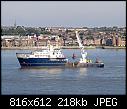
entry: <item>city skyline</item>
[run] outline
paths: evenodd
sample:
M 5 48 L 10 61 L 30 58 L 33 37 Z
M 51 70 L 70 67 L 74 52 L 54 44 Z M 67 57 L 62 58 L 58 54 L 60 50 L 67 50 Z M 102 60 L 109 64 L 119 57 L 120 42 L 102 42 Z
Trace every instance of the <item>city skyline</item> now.
M 124 27 L 126 24 L 126 2 L 122 1 L 101 1 L 103 2 L 95 1 L 97 2 L 89 1 L 82 1 L 78 2 L 78 1 L 73 2 L 71 1 L 41 1 L 35 2 L 37 1 L 16 1 L 18 2 L 12 1 L 2 1 L 1 4 L 1 16 L 2 14 L 1 24 L 5 26 L 13 26 L 15 22 L 15 20 L 17 25 L 28 26 L 32 26 L 37 27 L 42 26 L 40 27 L 44 26 L 51 27 L 49 26 L 73 27 L 97 27 L 108 26 L 106 27 L 115 26 Z

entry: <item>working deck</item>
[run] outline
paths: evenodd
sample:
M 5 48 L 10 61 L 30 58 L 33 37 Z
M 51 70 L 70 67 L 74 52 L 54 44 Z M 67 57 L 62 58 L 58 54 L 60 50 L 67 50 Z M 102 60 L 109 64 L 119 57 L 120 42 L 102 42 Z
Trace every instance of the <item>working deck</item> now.
M 87 67 L 85 68 L 90 67 L 99 67 L 103 68 L 104 67 L 104 63 L 83 63 L 75 62 L 71 63 L 73 62 L 70 62 L 66 63 L 65 67 L 70 67 L 70 68 L 74 67 L 77 68 L 75 67 L 79 68 L 84 67 L 82 68 Z

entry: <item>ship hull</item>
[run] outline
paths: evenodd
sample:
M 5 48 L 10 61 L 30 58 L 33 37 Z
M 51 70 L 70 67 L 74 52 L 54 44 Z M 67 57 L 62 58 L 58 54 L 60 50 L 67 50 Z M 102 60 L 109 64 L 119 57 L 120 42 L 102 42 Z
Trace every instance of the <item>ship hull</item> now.
M 67 62 L 69 63 L 66 63 L 66 67 L 73 67 L 78 68 L 82 68 L 95 67 L 103 68 L 104 67 L 104 63 L 81 63 L 77 62 L 71 63 Z
M 79 67 L 96 67 L 103 68 L 104 67 L 104 63 L 80 63 L 76 66 Z
M 57 59 L 43 58 L 18 58 L 18 60 L 20 64 L 20 65 L 22 68 L 31 67 L 35 68 L 36 66 L 36 68 L 49 67 L 63 67 L 61 66 L 66 67 L 70 67 L 68 68 L 73 67 L 81 68 L 84 67 L 82 68 L 92 67 L 96 67 L 103 68 L 104 67 L 104 63 L 81 63 L 77 62 L 71 63 L 68 62 L 63 59 Z
M 21 67 L 41 67 L 45 66 L 43 67 L 50 66 L 65 66 L 65 65 L 67 62 L 63 59 L 57 59 L 43 58 L 18 58 L 18 60 L 20 64 Z

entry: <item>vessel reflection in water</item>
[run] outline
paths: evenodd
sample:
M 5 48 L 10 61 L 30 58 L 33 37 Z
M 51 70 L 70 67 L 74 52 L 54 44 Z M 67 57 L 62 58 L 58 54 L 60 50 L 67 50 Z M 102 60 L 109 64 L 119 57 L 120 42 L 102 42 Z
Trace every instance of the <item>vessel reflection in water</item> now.
M 19 70 L 23 70 L 23 72 L 27 72 L 28 71 L 29 72 L 31 76 L 38 77 L 45 77 L 46 75 L 51 77 L 52 76 L 56 76 L 57 74 L 57 77 L 60 73 L 64 72 L 62 68 L 49 68 L 45 67 L 47 68 L 19 68 Z
M 50 68 L 46 70 L 48 71 L 47 72 L 50 74 L 60 74 L 62 72 L 62 68 Z
M 82 75 L 86 76 L 87 74 L 87 68 L 79 68 L 79 76 L 84 76 Z

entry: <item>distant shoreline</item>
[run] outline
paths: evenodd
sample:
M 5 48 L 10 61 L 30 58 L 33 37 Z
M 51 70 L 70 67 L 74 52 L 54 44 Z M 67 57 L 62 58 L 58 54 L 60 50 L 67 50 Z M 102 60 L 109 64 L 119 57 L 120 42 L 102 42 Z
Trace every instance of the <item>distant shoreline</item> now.
M 32 50 L 41 49 L 44 47 L 1 47 L 1 50 Z M 126 49 L 126 47 L 120 47 L 106 46 L 84 46 L 84 49 L 94 49 L 98 48 L 103 49 Z M 65 49 L 79 49 L 79 46 L 63 46 L 60 48 Z
M 105 49 L 126 49 L 126 47 L 113 46 L 103 46 L 100 48 Z

